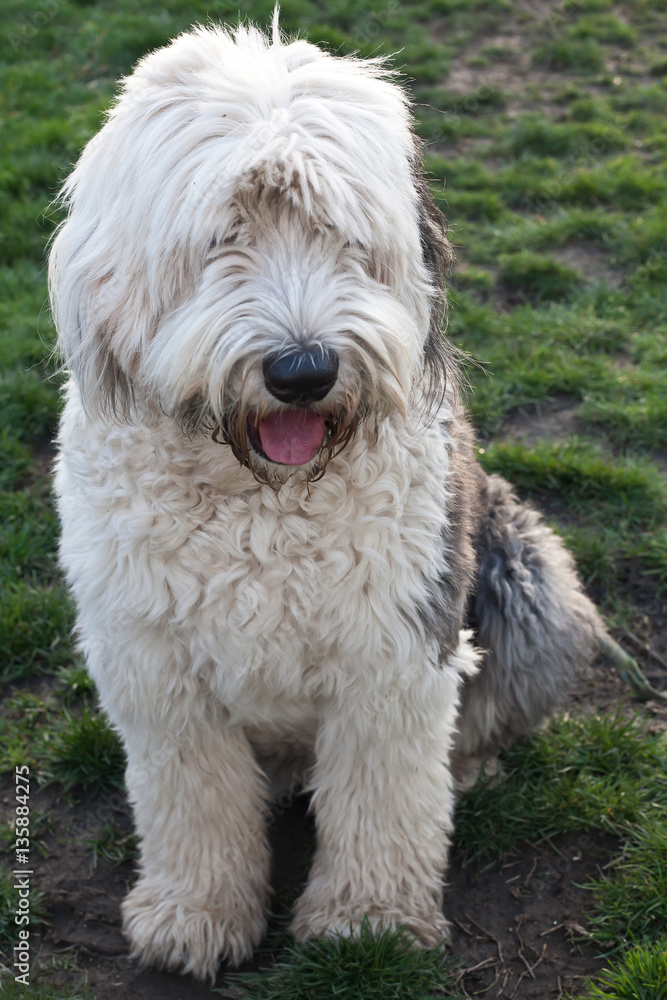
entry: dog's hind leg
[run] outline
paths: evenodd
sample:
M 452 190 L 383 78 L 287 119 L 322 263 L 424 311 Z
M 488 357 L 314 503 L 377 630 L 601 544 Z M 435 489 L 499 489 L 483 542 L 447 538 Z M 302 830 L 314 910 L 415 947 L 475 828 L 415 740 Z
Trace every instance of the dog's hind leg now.
M 584 593 L 572 559 L 562 542 L 531 507 L 518 501 L 507 481 L 496 475 L 487 478 L 487 506 L 479 527 L 477 545 L 479 564 L 476 590 L 471 605 L 472 623 L 477 629 L 477 643 L 486 653 L 479 673 L 465 683 L 460 710 L 454 767 L 460 786 L 469 785 L 475 765 L 513 739 L 536 728 L 565 701 L 573 680 L 592 661 L 606 632 L 597 610 Z

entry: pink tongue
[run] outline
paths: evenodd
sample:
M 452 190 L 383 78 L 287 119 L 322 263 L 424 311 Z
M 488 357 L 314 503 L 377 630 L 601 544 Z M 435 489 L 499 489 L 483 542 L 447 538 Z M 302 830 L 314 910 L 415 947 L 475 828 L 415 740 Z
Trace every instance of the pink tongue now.
M 324 416 L 305 410 L 291 410 L 280 412 L 259 421 L 258 428 L 262 448 L 268 457 L 274 462 L 287 465 L 301 465 L 310 462 L 318 452 L 322 444 L 324 433 Z

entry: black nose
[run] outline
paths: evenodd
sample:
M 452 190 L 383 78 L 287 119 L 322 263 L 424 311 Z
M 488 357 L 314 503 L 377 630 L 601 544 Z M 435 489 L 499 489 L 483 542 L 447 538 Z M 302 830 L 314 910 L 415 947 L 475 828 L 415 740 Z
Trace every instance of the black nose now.
M 302 403 L 318 401 L 324 398 L 336 382 L 338 371 L 338 356 L 333 350 L 319 347 L 292 350 L 286 354 L 275 354 L 267 356 L 264 361 L 263 370 L 266 387 L 280 401 L 288 403 Z

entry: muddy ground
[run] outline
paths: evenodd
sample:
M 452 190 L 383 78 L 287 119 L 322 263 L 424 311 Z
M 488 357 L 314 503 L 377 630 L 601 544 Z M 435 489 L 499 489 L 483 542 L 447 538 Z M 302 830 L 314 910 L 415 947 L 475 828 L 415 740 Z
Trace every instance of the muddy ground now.
M 619 851 L 614 838 L 582 835 L 561 838 L 548 845 L 526 845 L 520 853 L 482 871 L 472 865 L 463 868 L 454 854 L 448 881 L 445 910 L 452 923 L 452 950 L 461 961 L 460 989 L 470 995 L 548 1000 L 573 990 L 601 966 L 585 937 L 586 915 L 592 903 L 590 892 L 581 887 Z M 51 817 L 47 856 L 36 861 L 33 885 L 46 894 L 49 922 L 39 939 L 39 963 L 44 966 L 51 957 L 74 953 L 98 1000 L 196 1000 L 212 996 L 210 989 L 186 977 L 142 971 L 129 959 L 120 928 L 119 904 L 134 876 L 131 861 L 114 866 L 101 859 L 94 868 L 90 851 L 84 842 L 111 813 L 115 821 L 130 828 L 129 815 L 117 796 L 82 803 L 73 809 L 48 789 L 35 796 L 34 805 Z M 303 880 L 315 836 L 305 800 L 297 799 L 273 824 L 274 878 L 278 902 Z M 261 954 L 244 968 L 257 968 L 268 959 Z M 1 804 L 8 811 L 11 800 L 8 788 Z M 226 982 L 224 969 L 219 975 L 217 987 Z M 71 971 L 62 977 L 71 983 Z

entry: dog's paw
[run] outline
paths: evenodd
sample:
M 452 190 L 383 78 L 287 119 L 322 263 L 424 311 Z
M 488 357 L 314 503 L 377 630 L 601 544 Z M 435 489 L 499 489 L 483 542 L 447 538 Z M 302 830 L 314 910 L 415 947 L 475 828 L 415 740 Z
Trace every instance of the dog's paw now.
M 424 947 L 435 947 L 449 939 L 449 924 L 440 910 L 435 907 L 424 912 L 419 908 L 390 904 L 382 906 L 370 901 L 365 904 L 338 903 L 333 899 L 322 899 L 307 890 L 296 905 L 291 930 L 297 939 L 306 939 L 341 935 L 346 937 L 357 936 L 364 921 L 376 935 L 385 930 L 406 930 L 415 943 Z
M 197 908 L 186 898 L 161 894 L 145 882 L 140 881 L 122 902 L 123 931 L 131 946 L 131 954 L 145 965 L 185 973 L 192 973 L 197 979 L 214 981 L 220 961 L 226 959 L 232 965 L 237 965 L 250 956 L 266 932 L 266 919 L 262 900 L 236 895 L 234 899 L 223 899 L 219 905 Z

